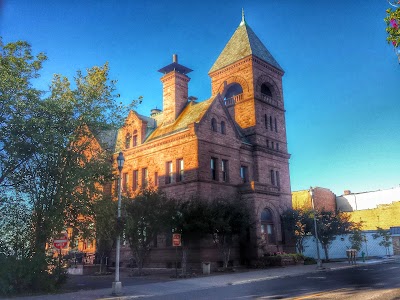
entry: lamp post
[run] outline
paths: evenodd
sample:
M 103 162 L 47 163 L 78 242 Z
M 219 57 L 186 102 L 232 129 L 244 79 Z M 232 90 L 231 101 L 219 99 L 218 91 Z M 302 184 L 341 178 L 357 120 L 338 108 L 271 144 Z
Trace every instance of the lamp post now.
M 320 257 L 319 242 L 317 230 L 316 211 L 314 206 L 313 193 L 313 189 L 314 188 L 310 187 L 309 191 L 311 198 L 312 207 L 314 214 L 313 213 L 314 225 L 314 231 L 316 243 L 317 255 L 317 267 L 318 269 L 322 269 L 322 262 Z
M 120 251 L 120 233 L 118 233 L 116 244 L 116 252 L 115 273 L 115 280 L 112 284 L 112 294 L 116 295 L 121 294 L 122 288 L 122 284 L 120 281 L 119 277 Z M 117 158 L 118 170 L 119 170 L 118 185 L 118 201 L 117 220 L 117 224 L 118 228 L 120 227 L 121 211 L 121 181 L 122 169 L 124 164 L 124 160 L 125 160 L 122 152 L 120 152 Z

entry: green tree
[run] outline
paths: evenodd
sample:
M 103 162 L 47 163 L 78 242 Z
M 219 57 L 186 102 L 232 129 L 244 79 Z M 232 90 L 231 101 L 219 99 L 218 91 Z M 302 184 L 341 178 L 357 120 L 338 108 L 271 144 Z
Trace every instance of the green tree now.
M 148 188 L 143 190 L 133 199 L 128 198 L 124 199 L 125 231 L 125 235 L 129 243 L 129 245 L 135 257 L 139 272 L 141 275 L 145 260 L 147 257 L 153 246 L 158 234 L 165 230 L 166 223 L 168 222 L 168 208 L 167 208 L 169 201 L 165 194 L 157 190 Z
M 93 206 L 94 216 L 95 231 L 96 247 L 96 254 L 98 259 L 100 263 L 100 273 L 102 273 L 102 268 L 105 257 L 108 257 L 114 245 L 117 235 L 117 202 L 109 198 L 96 200 Z
M 8 204 L 17 199 L 26 206 L 30 218 L 21 218 L 33 239 L 29 242 L 30 254 L 35 256 L 35 260 L 42 259 L 43 264 L 35 264 L 42 266 L 45 273 L 49 268 L 45 259 L 46 243 L 50 243 L 53 236 L 67 227 L 72 227 L 74 233 L 84 235 L 93 220 L 92 204 L 95 199 L 101 198 L 102 192 L 101 186 L 111 178 L 112 171 L 109 159 L 112 154 L 101 147 L 96 147 L 97 139 L 104 131 L 112 130 L 122 123 L 122 117 L 127 110 L 116 102 L 115 81 L 109 79 L 109 64 L 88 69 L 85 74 L 79 71 L 72 85 L 66 77 L 55 75 L 50 87 L 50 91 L 46 95 L 33 87 L 33 81 L 38 75 L 46 56 L 41 53 L 34 56 L 28 43 L 20 41 L 4 45 L 1 41 L 0 58 L 0 198 Z M 2 249 L 13 249 L 13 241 L 2 239 Z M 10 223 L 1 227 L 13 225 Z
M 224 269 L 227 269 L 230 258 L 231 250 L 234 245 L 247 229 L 251 226 L 250 219 L 250 215 L 246 204 L 238 195 L 236 198 L 232 199 L 223 198 L 215 199 L 210 203 L 210 207 L 209 232 L 211 233 L 213 240 L 219 251 L 223 262 Z
M 358 251 L 360 251 L 362 247 L 362 244 L 365 239 L 365 237 L 362 233 L 362 222 L 358 222 L 360 223 L 353 223 L 353 225 L 351 229 L 351 233 L 349 239 L 349 240 L 351 243 L 351 249 L 355 249 Z
M 383 239 L 379 242 L 379 245 L 385 247 L 387 256 L 388 255 L 390 255 L 390 247 L 392 244 L 390 231 L 388 230 L 386 230 L 380 227 L 377 227 L 377 233 L 373 234 L 373 238 L 375 239 L 379 238 Z
M 18 188 L 30 202 L 33 213 L 32 218 L 35 238 L 34 243 L 35 252 L 44 252 L 46 244 L 53 235 L 67 226 L 73 228 L 74 233 L 84 232 L 88 227 L 86 222 L 91 222 L 90 218 L 92 214 L 91 207 L 92 200 L 100 198 L 102 191 L 101 186 L 109 179 L 112 172 L 109 161 L 110 153 L 99 147 L 94 147 L 96 142 L 94 134 L 107 129 L 112 125 L 107 114 L 114 106 L 111 93 L 114 89 L 113 85 L 108 83 L 108 64 L 101 67 L 95 67 L 88 70 L 86 76 L 79 72 L 75 80 L 76 88 L 71 90 L 69 80 L 56 74 L 51 87 L 51 93 L 49 97 L 40 101 L 33 111 L 33 122 L 32 127 L 35 133 L 31 141 L 36 150 L 34 154 L 23 168 L 23 173 L 14 174 L 15 180 L 19 179 Z
M 21 259 L 29 256 L 30 250 L 29 252 L 30 229 L 29 227 L 31 214 L 29 207 L 23 201 L 11 197 L 5 201 L 0 201 L 0 254 L 7 256 L 12 256 L 17 259 Z
M 313 223 L 312 212 L 311 210 L 303 209 L 290 209 L 285 211 L 282 215 L 282 219 L 284 227 L 289 232 L 294 235 L 295 239 L 296 251 L 302 255 L 304 251 L 304 240 L 306 236 L 310 235 L 313 227 Z
M 386 26 L 386 31 L 388 34 L 387 39 L 388 43 L 392 43 L 395 47 L 399 46 L 400 42 L 400 3 L 397 8 L 393 10 L 393 9 L 389 8 L 386 12 L 387 14 L 384 20 L 385 20 L 387 27 Z
M 398 47 L 399 47 L 400 41 L 400 3 L 393 5 L 397 8 L 395 9 L 390 8 L 386 10 L 386 18 L 385 16 L 384 20 L 386 23 L 387 41 L 388 43 L 393 45 L 398 56 L 400 61 L 400 51 Z
M 169 211 L 167 215 L 169 221 L 167 229 L 173 232 L 181 234 L 182 246 L 182 257 L 181 261 L 182 271 L 182 275 L 186 276 L 187 266 L 187 259 L 190 245 L 197 239 L 207 236 L 210 232 L 210 204 L 205 200 L 198 197 L 193 197 L 187 200 L 179 200 L 171 201 L 168 209 Z
M 32 156 L 36 150 L 35 146 L 31 142 L 32 137 L 35 133 L 32 127 L 33 119 L 33 115 L 32 108 L 37 105 L 42 92 L 34 88 L 32 83 L 34 79 L 39 77 L 39 72 L 42 67 L 42 63 L 48 58 L 42 53 L 33 56 L 31 47 L 27 42 L 21 41 L 4 45 L 0 36 L 0 188 L 3 189 L 14 184 L 9 179 L 10 175 L 21 172 L 22 168 Z
M 331 244 L 336 238 L 336 236 L 348 233 L 350 233 L 354 225 L 354 223 L 350 221 L 350 215 L 345 213 L 340 212 L 326 211 L 316 211 L 317 225 L 317 230 L 318 238 L 321 244 L 325 254 L 325 259 L 329 261 L 329 248 Z

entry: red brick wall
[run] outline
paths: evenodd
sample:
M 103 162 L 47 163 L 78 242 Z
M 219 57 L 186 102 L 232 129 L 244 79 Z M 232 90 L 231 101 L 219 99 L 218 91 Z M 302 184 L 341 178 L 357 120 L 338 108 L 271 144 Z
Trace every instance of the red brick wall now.
M 315 208 L 319 210 L 334 211 L 336 210 L 336 195 L 328 189 L 324 188 L 317 187 L 313 189 L 313 195 Z
M 319 187 L 315 187 L 313 190 L 313 195 L 314 205 L 317 210 L 336 211 L 336 195 L 328 189 Z M 295 191 L 292 196 L 293 208 L 300 209 L 304 208 L 308 209 L 312 209 L 312 205 L 311 198 L 309 190 L 303 190 L 299 191 Z
M 173 122 L 182 111 L 186 104 L 188 100 L 188 83 L 190 80 L 189 76 L 173 71 L 160 78 L 163 84 L 163 122 L 166 124 Z
M 231 196 L 241 192 L 251 209 L 255 228 L 251 235 L 247 250 L 248 256 L 254 258 L 266 252 L 283 251 L 283 242 L 280 214 L 291 206 L 291 196 L 286 133 L 281 77 L 283 73 L 252 57 L 247 57 L 232 65 L 216 71 L 210 74 L 212 85 L 212 95 L 223 93 L 230 84 L 239 83 L 243 89 L 243 99 L 230 108 L 226 107 L 220 97 L 216 97 L 201 121 L 190 126 L 186 130 L 147 142 L 134 148 L 125 149 L 124 153 L 126 160 L 123 172 L 132 174 L 133 170 L 139 170 L 139 185 L 142 181 L 141 168 L 147 167 L 150 181 L 154 181 L 154 172 L 158 172 L 159 186 L 170 196 L 177 198 L 188 198 L 193 195 L 199 195 L 204 198 L 211 199 L 222 196 Z M 163 116 L 167 123 L 174 120 L 187 101 L 187 75 L 169 73 L 162 78 L 164 102 Z M 260 221 L 261 211 L 268 207 L 273 213 L 276 243 L 268 245 L 260 252 L 259 244 L 260 238 Z M 166 162 L 171 161 L 175 172 L 177 159 L 184 159 L 185 178 L 184 182 L 176 182 L 175 177 L 173 183 L 165 184 Z M 192 249 L 197 259 L 218 260 L 218 254 L 212 245 L 207 246 L 203 245 L 196 250 L 196 246 Z M 154 262 L 170 260 L 174 253 L 167 249 L 154 249 L 152 256 Z M 264 114 L 273 115 L 277 120 L 277 132 L 265 129 Z M 261 83 L 268 83 L 273 96 L 269 104 L 261 95 Z M 228 161 L 229 167 L 228 182 L 223 182 L 222 178 L 221 163 L 223 159 Z M 217 158 L 217 180 L 211 178 L 210 158 Z M 240 174 L 240 166 L 248 167 L 249 182 L 243 184 Z M 280 185 L 272 184 L 270 170 L 279 171 Z M 132 116 L 134 123 L 122 130 L 134 130 L 135 125 L 143 129 L 143 123 Z M 279 150 L 267 147 L 266 139 L 279 143 Z M 211 118 L 217 120 L 217 133 L 211 129 Z M 236 129 L 235 121 L 241 128 L 246 136 L 241 136 Z M 221 133 L 221 121 L 225 122 L 226 134 Z M 123 131 L 118 138 L 124 137 Z

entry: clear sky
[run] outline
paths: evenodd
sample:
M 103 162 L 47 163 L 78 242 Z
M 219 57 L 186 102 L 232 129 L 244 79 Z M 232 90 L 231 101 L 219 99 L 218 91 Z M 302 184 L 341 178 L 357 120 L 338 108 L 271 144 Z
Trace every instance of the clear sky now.
M 162 88 L 159 69 L 172 62 L 172 53 L 178 53 L 180 63 L 194 70 L 190 75 L 189 94 L 204 100 L 211 95 L 208 71 L 241 21 L 241 8 L 245 9 L 246 21 L 286 72 L 283 79 L 286 114 L 288 147 L 291 154 L 290 167 L 292 191 L 306 189 L 310 186 L 327 187 L 340 196 L 345 188 L 355 192 L 389 188 L 400 185 L 400 67 L 392 47 L 387 44 L 384 19 L 388 5 L 386 0 L 352 1 L 341 0 L 331 1 L 268 0 L 236 1 L 180 1 L 176 0 L 162 1 L 108 1 L 0 0 L 0 33 L 5 43 L 20 40 L 29 41 L 35 52 L 44 51 L 50 59 L 45 63 L 41 79 L 36 82 L 38 87 L 46 90 L 54 72 L 72 78 L 77 70 L 109 62 L 112 78 L 118 80 L 118 91 L 125 102 L 143 95 L 144 101 L 138 108 L 139 113 L 149 116 L 150 108 L 162 108 Z

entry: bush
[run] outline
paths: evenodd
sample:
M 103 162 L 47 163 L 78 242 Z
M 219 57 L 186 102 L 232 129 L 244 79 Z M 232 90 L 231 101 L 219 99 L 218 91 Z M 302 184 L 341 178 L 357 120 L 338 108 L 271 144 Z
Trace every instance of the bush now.
M 44 256 L 34 256 L 30 258 L 24 258 L 18 259 L 11 256 L 0 255 L 0 296 L 7 296 L 25 293 L 32 293 L 45 291 L 47 292 L 56 290 L 66 279 L 66 274 L 64 270 L 57 267 L 53 264 L 49 264 L 49 260 Z
M 288 254 L 293 257 L 293 258 L 296 263 L 305 261 L 305 256 L 302 254 L 297 253 L 293 254 Z
M 258 259 L 253 265 L 256 268 L 265 268 L 273 266 L 281 266 L 282 264 L 282 257 L 278 255 L 276 256 L 271 256 L 267 255 L 269 256 L 264 256 Z
M 264 268 L 276 266 L 283 266 L 288 265 L 295 264 L 299 262 L 305 261 L 305 256 L 301 254 L 289 254 L 281 253 L 283 254 L 273 255 L 265 255 L 265 256 L 258 259 L 253 265 L 253 267 L 258 268 Z
M 304 262 L 305 266 L 306 265 L 316 264 L 317 263 L 315 259 L 311 257 L 305 257 Z

